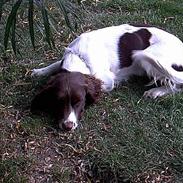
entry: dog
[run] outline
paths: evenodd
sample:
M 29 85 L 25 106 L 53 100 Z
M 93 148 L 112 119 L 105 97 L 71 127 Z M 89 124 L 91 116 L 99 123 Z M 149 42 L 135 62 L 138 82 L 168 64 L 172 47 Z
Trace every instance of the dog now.
M 33 77 L 54 75 L 47 84 L 37 95 L 33 100 L 31 107 L 32 111 L 41 110 L 53 114 L 58 122 L 60 128 L 63 128 L 67 130 L 74 130 L 78 125 L 78 121 L 82 116 L 85 106 L 94 103 L 99 99 L 102 92 L 108 92 L 110 91 L 121 82 L 126 81 L 133 75 L 139 76 L 146 75 L 152 80 L 151 84 L 159 82 L 161 85 L 144 92 L 144 96 L 156 99 L 156 98 L 182 91 L 183 81 L 183 43 L 175 36 L 159 28 L 153 27 L 154 26 L 141 25 L 121 24 L 123 25 L 108 27 L 82 34 L 73 41 L 69 45 L 66 49 L 62 59 L 46 67 L 33 70 L 32 75 Z

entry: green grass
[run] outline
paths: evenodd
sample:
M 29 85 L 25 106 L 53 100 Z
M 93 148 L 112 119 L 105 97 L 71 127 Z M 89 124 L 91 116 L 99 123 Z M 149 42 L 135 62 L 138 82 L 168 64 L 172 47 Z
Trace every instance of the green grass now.
M 147 182 L 163 183 L 167 182 L 178 183 L 183 183 L 183 95 L 179 94 L 175 96 L 168 96 L 158 100 L 146 100 L 142 98 L 143 92 L 149 88 L 144 87 L 142 78 L 120 87 L 108 94 L 105 94 L 99 103 L 90 107 L 85 113 L 80 123 L 80 127 L 73 133 L 66 133 L 56 129 L 53 124 L 53 120 L 47 117 L 38 117 L 31 114 L 29 110 L 30 102 L 36 91 L 42 83 L 31 79 L 29 71 L 33 68 L 43 65 L 47 65 L 56 59 L 59 59 L 63 53 L 64 48 L 74 37 L 64 25 L 60 30 L 60 35 L 55 33 L 56 43 L 56 50 L 49 50 L 48 46 L 43 42 L 44 38 L 39 35 L 42 39 L 38 41 L 38 47 L 36 51 L 33 51 L 28 38 L 28 33 L 23 30 L 24 41 L 22 37 L 19 46 L 21 54 L 16 57 L 12 54 L 11 47 L 6 57 L 3 54 L 0 61 L 0 125 L 1 129 L 0 138 L 0 155 L 1 159 L 0 164 L 0 182 L 28 182 L 32 181 L 41 182 L 83 182 L 136 182 L 140 183 Z M 168 0 L 164 1 L 160 0 L 133 0 L 128 1 L 124 0 L 110 0 L 108 1 L 100 1 L 96 4 L 89 1 L 85 2 L 83 19 L 76 34 L 79 34 L 84 31 L 125 23 L 147 23 L 161 27 L 173 33 L 183 40 L 183 24 L 182 20 L 183 10 L 183 2 L 179 0 Z M 3 34 L 3 22 L 1 22 L 0 29 Z M 56 19 L 61 19 L 56 12 L 55 12 Z M 2 37 L 1 40 L 0 49 L 2 49 Z
M 21 183 L 25 183 L 29 180 L 24 176 L 21 176 L 21 171 L 24 171 L 27 166 L 27 159 L 23 158 L 25 157 L 20 157 L 16 158 L 5 160 L 1 163 L 0 164 L 0 174 L 1 180 L 2 182 L 11 183 L 17 182 Z
M 95 109 L 90 109 L 92 114 L 96 113 L 96 111 L 100 111 L 100 112 L 91 125 L 96 128 L 101 142 L 97 144 L 97 148 L 102 152 L 97 154 L 97 167 L 100 163 L 102 167 L 109 164 L 116 174 L 120 171 L 125 175 L 129 177 L 134 177 L 138 174 L 147 171 L 155 170 L 156 171 L 162 171 L 167 168 L 172 170 L 171 174 L 182 174 L 182 155 L 183 151 L 182 146 L 182 142 L 183 138 L 182 133 L 182 116 L 183 108 L 180 96 L 170 98 L 166 98 L 155 102 L 151 101 L 139 100 L 139 95 L 130 92 L 129 89 L 120 88 L 124 91 L 116 91 L 112 92 L 112 96 L 107 96 L 106 100 L 95 107 Z M 101 122 L 101 114 L 105 114 L 102 121 Z M 91 118 L 90 114 L 86 120 L 92 119 Z M 104 126 L 109 126 L 106 131 Z M 92 158 L 94 158 L 96 154 L 94 152 Z

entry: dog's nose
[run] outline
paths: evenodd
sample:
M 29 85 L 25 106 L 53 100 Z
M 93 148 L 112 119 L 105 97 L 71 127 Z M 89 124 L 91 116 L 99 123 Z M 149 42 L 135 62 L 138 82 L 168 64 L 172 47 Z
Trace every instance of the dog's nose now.
M 62 124 L 63 129 L 68 131 L 72 130 L 72 129 L 74 125 L 75 124 L 71 121 L 69 121 L 67 122 Z

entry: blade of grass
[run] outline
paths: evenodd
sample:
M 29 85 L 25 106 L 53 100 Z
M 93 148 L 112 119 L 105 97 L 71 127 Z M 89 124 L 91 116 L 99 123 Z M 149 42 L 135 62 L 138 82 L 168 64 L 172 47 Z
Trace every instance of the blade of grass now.
M 4 42 L 4 47 L 6 51 L 7 49 L 8 43 L 10 31 L 13 24 L 13 22 L 16 17 L 17 12 L 22 2 L 22 0 L 18 0 L 14 5 L 12 8 L 12 9 L 9 16 L 8 17 L 8 18 L 5 29 Z
M 41 25 L 37 22 L 35 22 L 36 31 L 37 29 L 42 35 L 43 37 L 44 35 L 44 31 L 42 25 Z
M 34 36 L 35 38 L 34 33 L 33 18 L 33 14 L 34 8 L 33 0 L 29 0 L 29 4 L 28 15 L 29 29 L 30 36 L 32 45 L 35 50 L 35 43 Z

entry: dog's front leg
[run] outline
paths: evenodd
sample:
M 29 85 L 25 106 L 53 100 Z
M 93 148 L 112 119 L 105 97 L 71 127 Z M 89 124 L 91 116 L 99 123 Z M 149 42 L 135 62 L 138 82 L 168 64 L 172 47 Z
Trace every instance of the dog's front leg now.
M 46 67 L 41 68 L 37 69 L 33 69 L 31 76 L 34 77 L 36 77 L 49 76 L 55 73 L 58 73 L 60 70 L 61 65 L 61 61 L 58 61 Z

